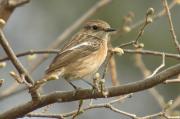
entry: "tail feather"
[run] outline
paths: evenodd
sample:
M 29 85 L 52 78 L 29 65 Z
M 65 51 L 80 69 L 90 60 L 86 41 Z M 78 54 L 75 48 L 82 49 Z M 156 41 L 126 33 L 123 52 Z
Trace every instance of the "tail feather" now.
M 59 79 L 59 78 L 63 73 L 62 69 L 61 71 L 51 72 L 53 73 L 48 73 L 43 76 L 43 78 L 41 78 L 41 79 L 36 81 L 35 86 L 36 90 L 37 89 L 47 82 L 52 80 L 56 80 Z

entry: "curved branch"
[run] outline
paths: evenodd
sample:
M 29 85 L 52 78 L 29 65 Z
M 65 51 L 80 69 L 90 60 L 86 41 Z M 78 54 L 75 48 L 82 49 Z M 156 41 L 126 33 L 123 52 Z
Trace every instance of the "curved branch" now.
M 104 96 L 100 93 L 96 91 L 93 94 L 91 89 L 84 89 L 77 92 L 76 91 L 76 95 L 74 95 L 74 91 L 58 92 L 54 92 L 45 96 L 42 96 L 39 100 L 35 101 L 30 101 L 26 103 L 13 108 L 1 114 L 0 115 L 0 119 L 9 118 L 15 118 L 22 117 L 28 113 L 32 111 L 42 107 L 50 104 L 60 102 L 58 103 L 74 101 L 82 99 L 100 98 L 104 98 Z M 136 82 L 114 87 L 108 88 L 109 94 L 106 96 L 108 97 L 112 97 L 127 94 L 144 90 L 150 88 L 163 82 L 167 79 L 173 76 L 180 74 L 180 63 L 167 69 L 157 74 L 152 77 L 148 78 L 145 80 L 141 80 Z
M 37 51 L 33 50 L 32 50 L 25 52 L 16 54 L 17 57 L 21 57 L 29 55 L 38 54 L 52 54 L 50 53 L 55 54 L 59 52 L 59 50 L 35 50 Z M 5 57 L 3 58 L 2 59 L 1 57 L 0 62 L 4 61 L 9 60 L 9 57 Z

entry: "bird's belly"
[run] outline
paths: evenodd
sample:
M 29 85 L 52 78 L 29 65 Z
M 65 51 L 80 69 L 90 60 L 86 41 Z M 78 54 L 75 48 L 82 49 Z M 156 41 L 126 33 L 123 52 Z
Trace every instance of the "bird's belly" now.
M 107 51 L 104 49 L 103 48 L 103 52 L 99 50 L 98 52 L 94 52 L 94 53 L 88 56 L 84 57 L 80 59 L 74 63 L 71 64 L 67 67 L 66 67 L 63 78 L 70 80 L 76 80 L 81 79 L 86 76 L 89 75 L 93 74 L 93 73 L 97 72 L 97 71 L 104 61 L 107 55 Z

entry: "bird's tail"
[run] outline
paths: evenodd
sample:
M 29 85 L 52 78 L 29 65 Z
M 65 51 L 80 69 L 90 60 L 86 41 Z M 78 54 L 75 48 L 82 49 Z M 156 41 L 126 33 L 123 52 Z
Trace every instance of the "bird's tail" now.
M 60 71 L 57 71 L 59 72 L 55 72 L 47 74 L 44 75 L 43 78 L 40 79 L 36 81 L 34 86 L 36 90 L 37 89 L 41 87 L 41 86 L 49 81 L 55 80 L 59 79 L 59 78 L 62 74 L 64 72 Z

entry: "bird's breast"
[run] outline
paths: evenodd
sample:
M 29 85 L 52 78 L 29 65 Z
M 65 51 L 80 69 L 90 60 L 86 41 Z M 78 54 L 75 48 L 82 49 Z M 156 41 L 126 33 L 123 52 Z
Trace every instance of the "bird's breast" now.
M 108 47 L 107 49 L 107 41 L 104 42 L 103 43 L 98 50 L 87 56 L 82 58 L 77 61 L 76 62 L 76 63 L 69 65 L 68 69 L 65 71 L 68 71 L 64 74 L 66 75 L 67 74 L 69 79 L 79 79 L 84 77 L 88 75 L 90 75 L 96 72 L 97 72 L 97 71 L 104 61 L 106 59 Z

